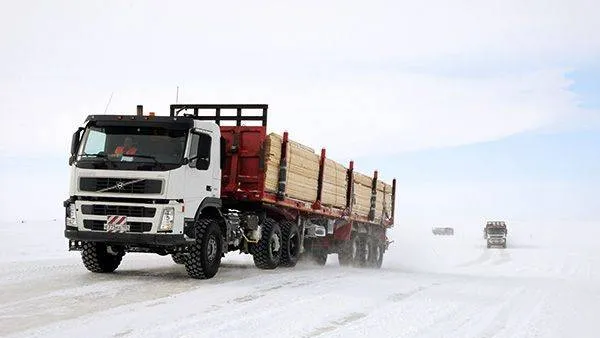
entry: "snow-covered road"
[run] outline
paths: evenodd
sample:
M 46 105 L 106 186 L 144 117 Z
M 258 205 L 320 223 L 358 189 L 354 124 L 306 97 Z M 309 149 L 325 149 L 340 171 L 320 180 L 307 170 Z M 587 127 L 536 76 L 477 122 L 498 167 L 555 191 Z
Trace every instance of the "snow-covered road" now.
M 455 237 L 435 237 L 425 228 L 397 228 L 392 235 L 396 241 L 386 256 L 382 270 L 366 270 L 338 267 L 336 255 L 331 255 L 325 268 L 303 264 L 293 269 L 257 270 L 249 257 L 230 254 L 215 279 L 204 281 L 188 279 L 183 267 L 172 262 L 169 257 L 129 253 L 115 274 L 92 274 L 83 269 L 77 253 L 67 253 L 59 222 L 1 223 L 0 231 L 0 336 L 193 337 L 317 337 L 339 337 L 360 336 L 393 337 L 596 337 L 600 326 L 597 316 L 600 311 L 600 235 L 595 224 L 559 225 L 513 225 L 510 229 L 509 249 L 486 249 L 479 228 L 459 229 Z

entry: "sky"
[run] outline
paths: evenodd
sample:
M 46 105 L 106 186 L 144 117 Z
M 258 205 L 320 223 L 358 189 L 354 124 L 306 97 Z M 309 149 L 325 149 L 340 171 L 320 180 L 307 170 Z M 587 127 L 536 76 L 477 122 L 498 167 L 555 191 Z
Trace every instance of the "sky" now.
M 315 148 L 327 147 L 329 156 L 345 164 L 352 158 L 364 173 L 378 168 L 385 179 L 397 178 L 401 184 L 398 203 L 404 224 L 427 224 L 443 222 L 476 222 L 489 217 L 531 220 L 540 219 L 599 220 L 596 191 L 600 189 L 598 147 L 600 124 L 600 22 L 596 18 L 600 5 L 597 1 L 308 1 L 299 2 L 271 1 L 244 2 L 174 1 L 29 1 L 0 3 L 0 112 L 4 118 L 0 142 L 2 219 L 63 216 L 59 203 L 67 197 L 68 171 L 66 160 L 71 135 L 89 113 L 134 113 L 136 104 L 143 104 L 146 110 L 166 115 L 179 87 L 179 103 L 269 103 L 269 130 L 290 132 L 292 138 Z

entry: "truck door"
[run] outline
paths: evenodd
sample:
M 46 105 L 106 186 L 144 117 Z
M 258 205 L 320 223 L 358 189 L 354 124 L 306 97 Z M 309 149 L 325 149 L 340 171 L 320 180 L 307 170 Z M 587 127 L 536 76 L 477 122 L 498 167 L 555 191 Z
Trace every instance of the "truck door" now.
M 204 129 L 199 130 L 195 129 L 190 134 L 190 144 L 188 156 L 190 160 L 187 170 L 185 186 L 186 206 L 187 211 L 185 215 L 189 215 L 188 213 L 195 213 L 199 206 L 206 197 L 220 198 L 220 175 L 217 180 L 217 177 L 220 173 L 219 143 L 220 137 L 212 132 Z

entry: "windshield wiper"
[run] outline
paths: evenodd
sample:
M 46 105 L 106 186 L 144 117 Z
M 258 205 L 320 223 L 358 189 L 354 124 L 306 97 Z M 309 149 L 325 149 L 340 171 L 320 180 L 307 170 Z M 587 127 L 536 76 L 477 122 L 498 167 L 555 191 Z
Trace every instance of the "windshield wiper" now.
M 164 168 L 164 164 L 158 161 L 157 161 L 156 157 L 151 155 L 133 154 L 132 155 L 128 154 L 124 154 L 121 156 L 126 157 L 132 157 L 145 158 L 153 160 L 155 164 L 159 165 L 163 170 Z
M 109 163 L 114 169 L 115 165 L 113 161 L 109 159 L 107 155 L 102 153 L 90 154 L 86 153 L 82 153 L 81 156 L 92 157 L 100 158 L 104 160 L 104 162 L 108 164 Z

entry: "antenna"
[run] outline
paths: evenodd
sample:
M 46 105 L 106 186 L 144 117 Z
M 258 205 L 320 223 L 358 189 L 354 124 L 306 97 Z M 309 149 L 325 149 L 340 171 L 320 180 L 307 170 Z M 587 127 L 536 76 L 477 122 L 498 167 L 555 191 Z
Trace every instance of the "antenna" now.
M 113 95 L 114 92 L 111 92 L 110 96 L 105 108 L 104 113 L 105 114 L 106 114 L 109 106 L 111 102 Z
M 176 103 L 178 103 L 179 91 L 179 86 L 177 86 L 176 93 Z

